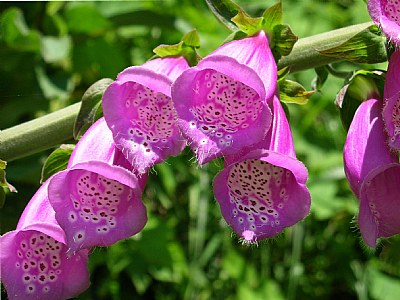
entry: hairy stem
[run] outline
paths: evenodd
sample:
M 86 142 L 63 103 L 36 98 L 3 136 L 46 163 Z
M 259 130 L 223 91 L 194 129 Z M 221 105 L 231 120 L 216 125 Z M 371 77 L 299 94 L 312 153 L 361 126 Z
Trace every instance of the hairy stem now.
M 80 104 L 74 104 L 69 107 L 34 120 L 0 131 L 0 159 L 10 161 L 42 151 L 51 148 L 72 138 L 72 131 L 74 122 L 79 110 Z M 339 59 L 321 55 L 317 50 L 325 50 L 339 45 L 358 33 L 372 25 L 372 22 L 368 22 L 343 28 L 309 37 L 300 39 L 295 45 L 291 54 L 282 58 L 278 64 L 278 68 L 290 67 L 291 72 L 294 72 L 317 67 L 339 61 Z M 381 57 L 382 61 L 386 61 L 386 57 Z
M 73 126 L 80 107 L 80 103 L 76 103 L 63 109 L 13 127 L 0 131 L 0 159 L 9 161 L 24 157 L 53 147 L 73 138 Z

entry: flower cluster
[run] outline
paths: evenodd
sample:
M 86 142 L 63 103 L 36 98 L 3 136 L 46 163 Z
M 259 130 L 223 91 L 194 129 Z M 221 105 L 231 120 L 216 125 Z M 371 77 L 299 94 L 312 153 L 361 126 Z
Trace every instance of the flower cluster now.
M 397 152 L 400 148 L 399 138 L 400 128 L 399 112 L 400 90 L 400 78 L 398 74 L 398 69 L 400 65 L 400 52 L 396 51 L 390 59 L 384 89 L 384 101 L 369 99 L 361 104 L 357 110 L 349 129 L 344 149 L 344 160 L 345 172 L 351 188 L 360 202 L 358 222 L 362 238 L 368 246 L 375 248 L 378 238 L 391 236 L 400 233 L 400 220 L 397 215 L 400 208 L 398 197 L 400 178 L 400 166 Z
M 178 155 L 188 143 L 201 165 L 219 157 L 225 157 L 224 169 L 213 180 L 214 193 L 226 221 L 244 242 L 250 243 L 279 234 L 283 229 L 304 219 L 310 210 L 310 195 L 305 185 L 308 176 L 306 167 L 296 159 L 290 128 L 278 96 L 277 85 L 277 68 L 265 33 L 261 31 L 253 36 L 227 43 L 200 61 L 197 66 L 190 68 L 185 58 L 181 56 L 158 58 L 123 70 L 105 92 L 102 99 L 104 117 L 92 125 L 75 147 L 66 169 L 55 174 L 42 185 L 25 210 L 15 231 L 2 235 L 1 275 L 10 299 L 20 298 L 61 299 L 72 297 L 86 289 L 89 284 L 87 261 L 91 248 L 98 246 L 109 246 L 142 230 L 147 220 L 146 209 L 141 199 L 149 169 L 171 156 Z

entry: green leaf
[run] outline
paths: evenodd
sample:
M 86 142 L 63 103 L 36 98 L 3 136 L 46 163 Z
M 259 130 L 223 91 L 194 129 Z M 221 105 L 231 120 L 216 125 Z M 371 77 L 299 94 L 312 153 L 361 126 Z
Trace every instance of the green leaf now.
M 333 57 L 340 59 L 344 59 L 352 62 L 361 63 L 366 63 L 370 64 L 385 61 L 387 57 L 385 44 L 386 38 L 378 34 L 378 28 L 374 25 L 372 25 L 338 46 L 328 49 L 319 51 L 319 53 L 326 56 Z
M 273 54 L 276 61 L 277 61 L 283 56 L 289 55 L 292 50 L 295 43 L 297 42 L 298 38 L 292 31 L 290 27 L 291 26 L 279 24 L 273 27 L 273 37 L 272 42 L 273 40 L 272 46 L 271 44 Z
M 272 6 L 267 9 L 263 14 L 263 20 L 264 18 L 263 24 L 263 28 L 268 32 L 272 32 L 274 27 L 282 22 L 282 4 L 280 0 L 279 2 Z
M 197 30 L 193 30 L 188 33 L 184 35 L 181 41 L 183 42 L 185 46 L 196 48 L 199 48 L 200 46 L 200 40 Z
M 230 20 L 238 14 L 241 9 L 240 6 L 239 6 L 232 1 L 228 0 L 206 0 L 206 2 L 209 8 L 216 18 L 231 31 L 237 31 L 238 27 L 237 29 L 236 25 Z
M 110 27 L 111 23 L 104 17 L 100 13 L 95 6 L 85 3 L 73 3 L 69 5 L 65 13 L 65 16 L 68 27 L 71 32 L 82 33 L 94 35 L 100 34 Z
M 329 73 L 326 69 L 325 67 L 319 67 L 314 69 L 317 75 L 315 79 L 313 80 L 312 84 L 312 88 L 315 90 L 320 90 L 326 81 L 328 77 Z
M 380 99 L 383 94 L 384 81 L 385 77 L 382 71 L 375 71 L 359 70 L 350 78 L 346 80 L 345 84 L 336 96 L 335 104 L 339 107 L 339 111 L 342 124 L 346 131 L 348 130 L 353 119 L 355 113 L 360 104 L 364 101 L 373 98 Z
M 18 51 L 36 52 L 40 51 L 40 33 L 34 30 L 30 30 L 26 24 L 22 11 L 18 8 L 10 8 L 3 13 L 1 20 L 1 27 L 2 37 L 8 47 L 12 48 Z
M 42 169 L 40 182 L 42 183 L 44 182 L 53 175 L 60 171 L 65 170 L 67 167 L 70 156 L 75 146 L 76 145 L 70 144 L 62 144 L 59 148 L 55 150 L 49 155 L 44 164 Z
M 176 56 L 181 54 L 182 52 L 184 42 L 182 41 L 177 44 L 171 45 L 160 45 L 153 49 L 153 52 L 160 57 Z
M 68 58 L 72 47 L 71 37 L 67 36 L 59 37 L 46 36 L 41 38 L 41 51 L 43 59 L 48 63 L 53 63 L 61 61 Z
M 261 30 L 263 21 L 262 17 L 257 18 L 253 18 L 249 16 L 242 10 L 240 10 L 238 14 L 234 17 L 231 19 L 237 26 L 240 30 L 244 32 L 249 36 L 250 36 Z
M 279 81 L 278 81 L 280 93 L 280 100 L 285 103 L 293 103 L 302 105 L 307 103 L 309 99 L 316 91 L 306 91 L 306 89 L 300 84 L 294 81 L 284 79 Z
M 75 139 L 79 139 L 84 133 L 101 115 L 99 111 L 101 108 L 101 99 L 103 94 L 106 89 L 114 80 L 108 78 L 104 78 L 96 82 L 87 89 L 83 96 L 81 100 L 82 104 L 74 125 L 74 130 L 73 134 Z

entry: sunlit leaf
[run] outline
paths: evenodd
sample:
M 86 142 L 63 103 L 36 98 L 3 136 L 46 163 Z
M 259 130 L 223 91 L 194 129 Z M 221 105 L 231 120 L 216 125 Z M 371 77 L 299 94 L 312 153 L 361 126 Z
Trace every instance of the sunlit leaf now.
M 282 4 L 280 0 L 279 2 L 274 5 L 270 7 L 263 13 L 263 17 L 264 21 L 263 23 L 263 27 L 267 29 L 267 31 L 271 31 L 274 27 L 282 22 Z
M 70 53 L 72 46 L 71 40 L 69 36 L 59 37 L 45 36 L 41 38 L 41 51 L 43 59 L 48 63 L 58 62 L 62 60 L 67 59 Z
M 70 144 L 63 144 L 58 148 L 51 153 L 47 158 L 43 166 L 41 174 L 41 183 L 45 182 L 49 178 L 53 175 L 60 171 L 65 170 L 68 164 L 68 161 L 73 150 L 76 145 Z
M 241 9 L 240 6 L 239 6 L 232 1 L 228 0 L 206 0 L 206 2 L 209 8 L 218 20 L 230 30 L 232 31 L 236 31 L 238 29 L 235 24 L 231 21 L 232 18 L 236 16 Z
M 261 17 L 257 18 L 253 18 L 249 16 L 242 10 L 240 10 L 238 14 L 234 17 L 231 19 L 241 31 L 245 32 L 248 36 L 250 36 L 254 34 L 260 30 L 262 26 L 263 18 Z

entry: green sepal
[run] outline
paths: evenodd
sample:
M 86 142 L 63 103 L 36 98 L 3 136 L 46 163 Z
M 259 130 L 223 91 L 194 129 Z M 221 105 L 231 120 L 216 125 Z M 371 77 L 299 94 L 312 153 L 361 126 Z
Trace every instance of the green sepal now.
M 160 45 L 156 47 L 153 51 L 157 56 L 162 58 L 172 56 L 183 56 L 188 62 L 190 66 L 196 66 L 199 60 L 200 59 L 195 49 L 200 47 L 200 39 L 196 30 L 195 29 L 190 32 L 184 35 L 179 43 L 172 45 Z
M 277 72 L 278 78 L 278 80 L 284 79 L 290 72 L 290 68 L 291 67 L 287 66 L 283 68 L 278 70 Z
M 264 18 L 263 24 L 263 28 L 267 33 L 268 34 L 272 32 L 273 32 L 273 28 L 277 25 L 281 24 L 282 20 L 282 4 L 280 0 L 279 2 L 272 6 L 267 9 L 263 14 L 263 20 Z
M 40 184 L 44 182 L 53 175 L 57 173 L 66 169 L 68 164 L 69 159 L 73 150 L 74 150 L 75 145 L 71 144 L 63 144 L 51 153 L 47 158 L 42 168 Z
M 345 42 L 335 47 L 328 49 L 319 51 L 319 53 L 326 56 L 333 57 L 346 60 L 357 63 L 366 63 L 370 64 L 382 62 L 387 59 L 386 47 L 385 43 L 386 39 L 379 34 L 378 26 L 372 25 L 355 35 Z
M 237 4 L 230 0 L 206 0 L 207 5 L 218 21 L 231 31 L 233 32 L 238 30 L 238 29 L 235 24 L 231 21 L 232 18 L 236 16 L 241 9 Z
M 313 80 L 311 85 L 314 90 L 320 90 L 326 81 L 328 77 L 329 73 L 327 69 L 323 66 L 324 67 L 318 67 L 314 69 L 316 73 L 317 76 Z
M 6 177 L 6 171 L 7 162 L 0 159 L 0 207 L 1 209 L 4 205 L 5 201 L 6 190 L 8 190 L 11 192 L 17 192 L 17 190 L 12 185 L 7 182 Z
M 335 102 L 338 107 L 342 124 L 347 132 L 357 109 L 362 102 L 369 99 L 381 99 L 383 94 L 385 76 L 382 71 L 377 71 L 359 70 L 353 74 L 350 78 L 346 80 L 344 85 L 337 95 Z
M 253 35 L 262 29 L 263 21 L 263 17 L 255 18 L 253 18 L 249 16 L 242 10 L 240 10 L 236 16 L 231 19 L 232 23 L 233 21 L 241 31 L 246 33 L 249 37 Z
M 301 105 L 303 105 L 307 103 L 309 99 L 316 91 L 307 91 L 302 85 L 297 82 L 285 79 L 283 79 L 278 81 L 279 88 L 280 94 L 280 100 L 285 103 L 293 103 Z
M 104 78 L 96 82 L 87 89 L 82 98 L 80 110 L 75 121 L 73 133 L 75 139 L 78 140 L 91 125 L 104 114 L 102 114 L 101 99 L 103 94 L 107 88 L 114 80 L 108 78 Z
M 289 25 L 279 24 L 273 27 L 273 34 L 270 46 L 275 59 L 277 61 L 283 56 L 289 55 L 292 50 L 294 45 L 298 41 L 298 37 L 294 34 Z

